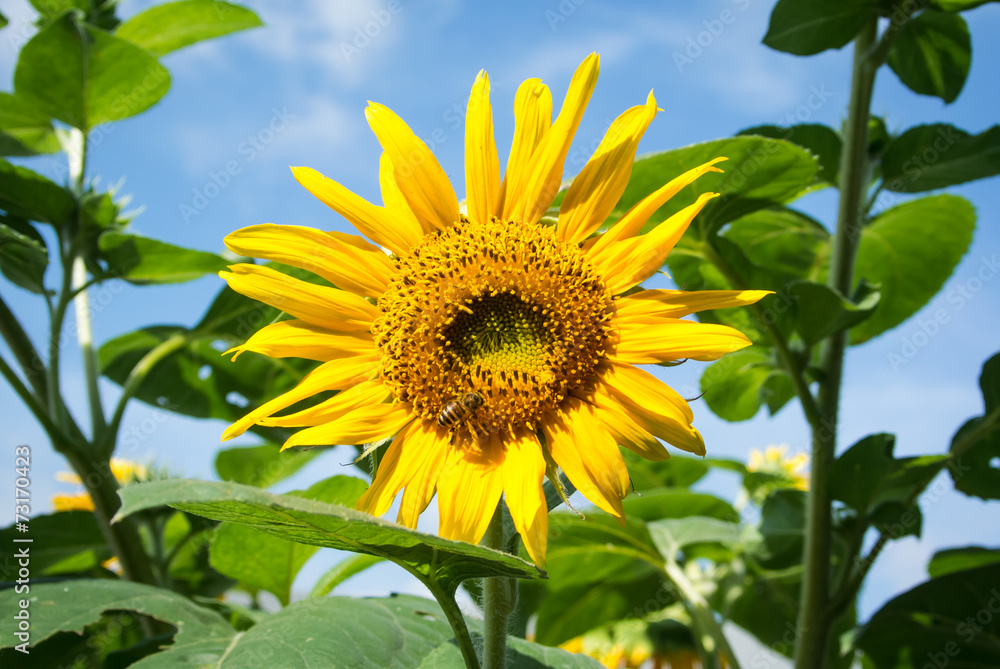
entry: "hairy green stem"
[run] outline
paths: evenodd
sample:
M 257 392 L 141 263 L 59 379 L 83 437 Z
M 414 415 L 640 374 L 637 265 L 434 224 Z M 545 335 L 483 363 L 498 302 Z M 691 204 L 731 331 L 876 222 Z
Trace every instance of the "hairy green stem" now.
M 142 383 L 155 366 L 165 358 L 183 347 L 187 342 L 187 338 L 181 334 L 175 334 L 165 340 L 149 351 L 133 368 L 122 387 L 122 393 L 118 401 L 112 418 L 100 441 L 96 442 L 97 452 L 102 455 L 108 457 L 113 453 L 121 423 L 128 402 L 136 393 Z
M 505 669 L 507 664 L 506 659 L 507 626 L 509 617 L 514 607 L 514 600 L 511 579 L 499 577 L 483 578 L 484 645 L 483 650 L 483 669 Z M 504 550 L 503 513 L 504 501 L 500 500 L 495 510 L 482 542 L 484 546 L 497 550 Z
M 695 624 L 696 629 L 700 632 L 699 646 L 704 650 L 703 657 L 707 662 L 706 667 L 710 669 L 724 666 L 719 657 L 720 651 L 724 656 L 728 666 L 732 669 L 740 669 L 740 665 L 721 627 L 708 603 L 687 577 L 682 568 L 674 560 L 668 559 L 664 566 L 665 573 L 681 593 L 682 598 Z
M 87 272 L 83 259 L 78 256 L 73 259 L 71 270 L 76 322 L 76 334 L 82 355 L 89 407 L 91 416 L 92 440 L 96 444 L 102 440 L 107 427 L 98 383 L 99 372 L 96 354 L 93 344 L 93 338 L 90 314 L 89 297 L 85 289 L 77 289 L 87 282 Z
M 823 373 L 817 397 L 821 424 L 813 426 L 811 466 L 804 557 L 804 572 L 798 621 L 799 642 L 795 654 L 795 669 L 823 669 L 826 662 L 833 620 L 829 614 L 832 531 L 831 502 L 829 480 L 835 456 L 840 393 L 844 358 L 849 332 L 843 329 L 826 340 L 820 353 L 820 368 Z M 841 156 L 840 197 L 836 230 L 834 236 L 828 285 L 843 295 L 850 295 L 853 282 L 853 270 L 861 228 L 867 179 L 869 172 L 867 142 L 869 112 L 877 65 L 866 57 L 875 43 L 877 32 L 877 17 L 872 17 L 855 39 L 850 99 Z

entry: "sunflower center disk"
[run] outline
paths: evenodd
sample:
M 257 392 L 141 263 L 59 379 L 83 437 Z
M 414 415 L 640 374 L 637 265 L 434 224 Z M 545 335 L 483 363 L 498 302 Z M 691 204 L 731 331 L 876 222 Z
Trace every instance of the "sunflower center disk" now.
M 447 403 L 470 392 L 478 392 L 484 401 L 473 417 L 478 427 L 491 432 L 505 432 L 525 425 L 533 430 L 546 410 L 553 409 L 569 392 L 590 382 L 596 365 L 606 356 L 614 336 L 610 323 L 615 305 L 604 284 L 578 247 L 555 240 L 550 228 L 494 219 L 481 224 L 463 220 L 454 226 L 428 235 L 409 254 L 396 260 L 396 269 L 387 291 L 378 302 L 382 315 L 374 324 L 373 333 L 380 349 L 383 378 L 399 400 L 411 402 L 419 416 L 433 421 Z M 473 430 L 469 420 L 453 428 Z

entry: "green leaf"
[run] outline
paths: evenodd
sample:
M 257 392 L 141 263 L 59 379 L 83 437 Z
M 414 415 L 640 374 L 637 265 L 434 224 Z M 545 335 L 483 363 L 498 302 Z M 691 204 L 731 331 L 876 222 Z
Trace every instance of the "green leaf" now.
M 920 494 L 950 461 L 949 456 L 925 456 L 898 458 L 894 457 L 895 436 L 882 433 L 868 436 L 853 445 L 836 459 L 830 478 L 830 491 L 833 499 L 841 501 L 856 511 L 864 527 L 873 526 L 893 540 L 912 535 L 919 536 L 922 528 L 922 515 L 915 501 Z
M 995 2 L 998 0 L 931 0 L 930 4 L 931 6 L 944 11 L 952 11 L 952 12 L 969 10 L 990 2 Z
M 266 488 L 292 475 L 322 451 L 316 450 L 306 450 L 292 449 L 281 452 L 278 444 L 267 444 L 259 446 L 226 448 L 218 451 L 215 460 L 215 469 L 220 479 L 262 488 Z
M 881 298 L 873 315 L 851 329 L 851 344 L 860 344 L 900 324 L 921 308 L 940 290 L 969 247 L 975 225 L 975 210 L 966 199 L 951 195 L 938 195 L 910 201 L 882 212 L 862 231 L 854 271 L 855 285 L 863 279 L 874 285 L 880 285 Z
M 366 570 L 370 567 L 383 562 L 383 558 L 361 554 L 355 554 L 347 557 L 329 570 L 318 580 L 310 594 L 310 597 L 324 597 L 339 585 L 353 576 Z
M 980 385 L 984 401 L 984 414 L 966 422 L 953 437 L 950 451 L 958 458 L 950 470 L 956 489 L 968 495 L 988 499 L 1000 499 L 1000 442 L 1000 352 L 984 363 L 980 379 Z
M 39 294 L 44 294 L 44 275 L 48 262 L 48 253 L 43 243 L 0 222 L 0 270 L 7 279 L 18 286 Z
M 31 644 L 37 644 L 60 631 L 82 632 L 84 627 L 98 621 L 104 611 L 133 611 L 147 615 L 175 626 L 178 630 L 168 652 L 181 654 L 173 657 L 180 667 L 179 658 L 196 652 L 208 661 L 223 657 L 234 632 L 221 616 L 195 604 L 185 597 L 171 591 L 132 582 L 108 579 L 68 581 L 50 584 L 31 584 L 30 595 L 18 594 L 12 589 L 0 591 L 0 607 L 7 612 L 20 611 L 19 600 L 28 598 L 31 624 Z M 0 644 L 6 648 L 18 643 L 13 633 L 18 623 L 11 614 L 0 619 Z
M 888 64 L 906 86 L 916 93 L 938 97 L 950 104 L 957 98 L 965 83 L 971 63 L 971 40 L 967 24 L 960 14 L 929 10 L 921 13 L 903 25 L 899 31 L 889 53 Z
M 170 2 L 154 6 L 130 18 L 118 27 L 115 34 L 140 46 L 155 55 L 159 56 L 204 40 L 263 25 L 254 12 L 242 6 L 214 0 L 182 0 L 178 2 Z
M 977 546 L 958 547 L 939 551 L 934 554 L 927 566 L 928 574 L 932 580 L 948 574 L 1000 563 L 1000 549 L 994 549 Z
M 0 160 L 0 207 L 10 214 L 31 220 L 59 225 L 65 223 L 74 212 L 75 202 L 69 191 L 44 177 L 26 168 L 14 165 L 4 160 Z
M 638 492 L 665 487 L 688 487 L 700 480 L 708 473 L 710 463 L 702 459 L 679 456 L 673 456 L 666 460 L 655 462 L 647 460 L 626 449 L 623 453 L 633 485 Z
M 32 6 L 46 19 L 50 19 L 61 14 L 69 9 L 77 9 L 85 13 L 90 9 L 90 0 L 30 0 Z
M 4 28 L 5 27 L 9 24 L 9 20 L 7 18 L 4 14 L 0 13 L 0 29 Z
M 705 369 L 700 381 L 706 403 L 715 414 L 728 421 L 741 421 L 751 419 L 769 397 L 768 380 L 776 376 L 783 377 L 784 373 L 777 368 L 773 359 L 773 354 L 760 347 L 752 347 L 728 354 Z M 778 409 L 771 409 L 773 414 Z
M 771 125 L 754 126 L 740 131 L 737 135 L 756 135 L 789 141 L 808 150 L 818 159 L 820 168 L 817 178 L 837 187 L 842 140 L 840 136 L 834 129 L 822 124 L 800 124 L 786 127 Z
M 635 161 L 628 185 L 616 207 L 615 218 L 675 177 L 716 157 L 725 156 L 728 160 L 717 165 L 724 173 L 707 173 L 682 190 L 651 217 L 643 231 L 648 231 L 674 213 L 694 203 L 699 195 L 706 192 L 718 192 L 722 196 L 707 203 L 693 224 L 704 233 L 751 212 L 773 205 L 786 203 L 796 198 L 812 185 L 819 168 L 816 160 L 805 149 L 786 141 L 754 136 L 744 136 L 711 141 L 679 149 L 641 156 Z
M 521 578 L 540 578 L 544 573 L 536 567 L 514 556 L 460 542 L 451 541 L 411 530 L 346 507 L 303 499 L 288 495 L 276 495 L 238 484 L 173 479 L 131 485 L 120 491 L 123 503 L 119 516 L 164 505 L 216 520 L 243 524 L 284 539 L 306 544 L 380 556 L 402 565 L 426 584 L 432 578 L 445 593 L 453 594 L 460 581 L 473 577 L 499 576 Z
M 681 489 L 668 489 L 662 488 L 643 492 L 642 496 L 629 496 L 624 502 L 625 511 L 630 518 L 635 517 L 647 522 L 663 519 L 688 517 L 689 516 L 707 517 L 734 522 L 740 517 L 731 504 L 713 495 Z
M 283 605 L 287 605 L 290 600 L 292 585 L 299 571 L 319 547 L 296 543 L 242 524 L 224 523 L 217 529 L 211 546 L 210 565 L 221 573 L 239 581 L 252 590 L 267 590 L 276 596 Z M 345 476 L 336 476 L 311 486 L 309 490 L 288 493 L 292 496 L 334 504 L 353 506 L 368 486 L 365 482 L 357 478 Z M 247 559 L 248 554 L 255 557 L 251 560 Z
M 51 117 L 85 131 L 105 122 L 127 118 L 148 109 L 166 93 L 170 85 L 170 75 L 151 54 L 129 42 L 88 24 L 81 24 L 77 11 L 69 11 L 54 19 L 44 27 L 22 48 L 14 74 L 14 85 L 16 95 Z
M 839 49 L 852 40 L 874 13 L 877 4 L 868 0 L 841 0 L 835 3 L 824 0 L 779 0 L 771 14 L 769 27 L 762 43 L 776 50 L 802 56 L 815 54 L 828 49 Z
M 805 342 L 811 346 L 836 333 L 856 325 L 872 315 L 879 302 L 880 292 L 863 282 L 859 287 L 860 291 L 856 302 L 846 298 L 838 292 L 824 284 L 805 281 L 791 283 L 789 290 L 795 301 L 796 327 Z
M 226 269 L 231 261 L 211 253 L 180 247 L 164 242 L 136 235 L 109 230 L 100 236 L 99 245 L 103 257 L 107 263 L 109 272 L 119 276 L 130 283 L 141 285 L 185 282 Z
M 52 153 L 60 151 L 60 145 L 48 117 L 20 98 L 5 92 L 0 92 L 0 155 L 25 156 Z
M 88 571 L 98 566 L 112 555 L 93 513 L 86 511 L 67 511 L 31 517 L 30 532 L 31 544 L 23 544 L 30 549 L 32 575 L 54 575 Z M 18 546 L 12 540 L 26 536 L 17 532 L 13 525 L 0 531 L 0 542 L 6 546 Z M 5 580 L 13 580 L 10 573 Z
M 653 543 L 644 523 L 633 518 L 623 527 L 607 514 L 593 512 L 583 518 L 567 513 L 551 513 L 550 518 L 547 563 L 550 579 L 544 582 L 524 582 L 521 588 L 538 603 L 536 633 L 536 641 L 548 645 L 556 645 L 603 624 L 624 618 L 635 618 L 646 614 L 645 604 L 654 596 L 665 606 L 674 600 L 661 570 L 662 558 Z M 520 615 L 527 616 L 533 611 L 521 609 Z M 544 587 L 544 595 L 536 592 Z
M 761 508 L 761 518 L 758 530 L 762 542 L 755 552 L 761 565 L 768 569 L 785 569 L 801 564 L 805 524 L 805 507 L 806 493 L 800 489 L 778 489 L 767 497 Z
M 994 126 L 977 135 L 973 136 L 949 124 L 933 124 L 912 127 L 891 141 L 882 157 L 882 167 L 884 183 L 888 190 L 912 193 L 938 189 L 1000 174 L 1000 126 Z
M 768 208 L 749 214 L 733 221 L 721 235 L 736 244 L 750 262 L 757 266 L 794 277 L 816 281 L 824 281 L 830 250 L 830 234 L 820 223 L 800 212 L 785 208 Z
M 880 667 L 914 666 L 910 660 L 935 662 L 933 666 L 944 666 L 960 656 L 960 667 L 996 667 L 1000 662 L 1000 646 L 996 643 L 1000 635 L 1000 591 L 996 588 L 1000 580 L 1000 563 L 948 574 L 923 583 L 886 603 L 861 629 L 855 640 L 856 647 L 860 648 Z
M 731 545 L 740 543 L 740 529 L 738 524 L 708 517 L 689 516 L 689 517 L 659 520 L 648 524 L 650 535 L 657 548 L 665 560 L 676 561 L 680 552 L 686 547 L 697 544 L 718 543 Z

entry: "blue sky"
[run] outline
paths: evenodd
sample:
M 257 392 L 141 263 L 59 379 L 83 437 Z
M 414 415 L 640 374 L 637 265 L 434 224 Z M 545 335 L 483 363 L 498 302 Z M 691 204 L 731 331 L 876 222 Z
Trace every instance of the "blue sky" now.
M 613 117 L 654 89 L 662 109 L 640 145 L 640 154 L 732 135 L 742 128 L 766 123 L 817 122 L 839 126 L 847 105 L 850 48 L 805 59 L 775 52 L 760 44 L 773 3 L 754 0 L 613 3 L 590 0 L 491 3 L 319 0 L 297 3 L 262 0 L 246 3 L 259 13 L 267 27 L 184 50 L 163 59 L 174 77 L 171 91 L 156 107 L 93 138 L 90 173 L 111 184 L 125 178 L 123 190 L 145 209 L 133 228 L 147 235 L 199 249 L 221 251 L 223 236 L 238 227 L 265 222 L 351 231 L 348 224 L 302 189 L 290 176 L 288 165 L 308 165 L 377 202 L 379 146 L 363 119 L 367 99 L 394 108 L 431 147 L 463 196 L 463 108 L 476 73 L 483 67 L 490 73 L 497 139 L 503 161 L 513 129 L 513 94 L 523 78 L 542 77 L 559 103 L 574 68 L 591 50 L 601 53 L 601 77 L 566 164 L 567 177 L 579 171 Z M 996 180 L 950 189 L 972 201 L 980 214 L 974 244 L 938 297 L 911 321 L 848 353 L 842 411 L 842 448 L 872 432 L 887 431 L 898 435 L 897 454 L 944 453 L 955 429 L 983 409 L 976 380 L 983 362 L 1000 348 L 1000 281 L 983 280 L 1000 255 Z M 966 89 L 953 105 L 909 92 L 887 68 L 879 74 L 873 106 L 895 132 L 919 123 L 947 121 L 976 134 L 996 122 L 996 63 L 1000 61 L 1000 6 L 987 5 L 968 13 L 975 56 Z M 1000 526 L 1000 505 L 986 505 L 952 492 L 950 479 L 941 477 L 925 498 L 924 537 L 894 542 L 872 572 L 860 609 L 865 617 L 889 597 L 923 580 L 926 561 L 937 548 L 996 541 L 982 529 Z M 151 323 L 194 324 L 223 282 L 209 277 L 181 286 L 141 288 L 110 283 L 95 300 L 94 331 L 98 342 Z M 154 460 L 188 476 L 210 478 L 222 423 L 186 419 L 132 403 L 122 427 L 136 436 L 137 446 L 122 456 Z M 745 459 L 750 448 L 785 442 L 796 452 L 807 448 L 808 434 L 798 406 L 792 403 L 776 416 L 731 425 L 695 402 L 696 424 L 704 433 L 710 454 Z M 1 387 L 0 414 L 7 443 L 34 445 L 33 488 L 36 512 L 46 512 L 49 494 L 66 487 L 53 479 L 64 466 L 9 389 Z M 8 91 L 19 41 L 32 33 L 33 12 L 25 0 L 10 0 L 3 9 L 12 22 L 0 35 L 0 84 Z M 43 304 L 0 279 L 0 290 L 40 342 L 46 321 Z M 413 588 L 407 577 L 386 567 L 346 588 L 355 593 Z M 347 451 L 333 451 L 282 487 L 287 490 L 342 471 Z M 79 416 L 86 416 L 79 356 L 66 353 L 64 385 Z M 663 376 L 686 396 L 695 395 L 702 364 L 688 363 Z M 837 205 L 834 192 L 820 192 L 799 205 L 828 224 Z M 932 337 L 922 337 L 919 321 L 942 308 L 949 319 Z M 732 499 L 736 481 L 714 473 L 702 486 Z M 55 179 L 66 171 L 54 158 L 41 157 L 25 163 Z M 321 554 L 307 568 L 302 582 L 310 581 L 336 558 Z M 125 0 L 119 14 L 129 16 L 150 4 Z M 109 397 L 118 390 L 105 382 Z

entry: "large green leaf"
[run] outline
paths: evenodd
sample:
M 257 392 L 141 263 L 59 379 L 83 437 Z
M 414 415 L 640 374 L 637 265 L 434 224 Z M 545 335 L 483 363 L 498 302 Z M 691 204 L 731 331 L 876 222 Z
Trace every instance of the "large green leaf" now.
M 882 169 L 885 186 L 890 190 L 901 192 L 919 192 L 938 189 L 1000 174 L 1000 126 L 994 126 L 977 135 L 973 136 L 949 124 L 915 125 L 890 142 L 882 157 Z
M 242 6 L 215 0 L 182 0 L 178 2 L 170 2 L 154 6 L 132 17 L 120 25 L 116 31 L 117 35 L 138 45 L 155 55 L 159 56 L 192 44 L 238 31 L 263 25 L 254 12 Z
M 997 0 L 930 0 L 932 6 L 945 11 L 965 11 L 992 2 L 997 2 Z
M 806 493 L 796 489 L 779 489 L 766 498 L 761 509 L 761 518 L 759 526 L 760 542 L 754 551 L 760 564 L 768 569 L 785 569 L 798 566 L 801 562 L 804 539 Z
M 274 495 L 252 487 L 237 484 L 189 480 L 162 480 L 128 486 L 120 491 L 123 505 L 119 515 L 126 515 L 149 508 L 166 505 L 208 518 L 247 525 L 281 538 L 305 544 L 380 556 L 400 564 L 424 582 L 434 584 L 446 593 L 453 593 L 459 582 L 467 578 L 491 576 L 538 578 L 544 575 L 541 570 L 517 557 L 465 543 L 452 541 L 414 531 L 346 507 L 303 499 L 288 495 Z
M 916 93 L 940 97 L 946 104 L 954 101 L 962 90 L 971 64 L 971 40 L 967 24 L 960 14 L 929 10 L 921 13 L 903 25 L 891 47 L 887 63 L 904 84 Z
M 830 185 L 838 185 L 839 166 L 842 141 L 837 132 L 828 126 L 820 124 L 800 124 L 787 127 L 772 125 L 761 125 L 741 130 L 737 135 L 757 135 L 790 141 L 808 150 L 817 157 L 820 167 L 817 177 Z
M 35 575 L 52 575 L 87 571 L 98 566 L 112 555 L 93 513 L 86 511 L 67 511 L 44 515 L 32 516 L 30 526 L 30 536 L 18 533 L 13 525 L 0 531 L 0 542 L 6 546 L 18 546 L 12 540 L 28 536 L 32 539 L 32 543 L 21 545 L 30 549 L 31 572 Z M 11 581 L 10 572 L 4 580 Z
M 639 617 L 648 613 L 645 607 L 653 597 L 661 608 L 675 600 L 661 571 L 662 559 L 655 547 L 643 522 L 631 517 L 624 527 L 605 513 L 592 512 L 583 518 L 567 513 L 550 513 L 549 542 L 547 562 L 550 578 L 547 582 L 525 582 L 521 588 L 538 606 L 537 613 L 536 638 L 541 644 L 556 645 L 603 624 L 625 618 Z M 527 617 L 532 611 L 522 608 L 521 615 Z
M 1000 563 L 948 574 L 921 584 L 885 604 L 861 629 L 854 642 L 880 667 L 890 667 L 923 666 L 925 662 L 936 667 L 950 666 L 983 669 L 1000 666 L 1000 595 L 997 588 L 1000 578 Z
M 0 155 L 26 156 L 56 152 L 61 148 L 48 117 L 20 98 L 5 92 L 0 92 Z
M 768 30 L 763 40 L 764 44 L 776 50 L 802 56 L 815 54 L 828 49 L 839 49 L 852 40 L 874 13 L 878 4 L 870 0 L 841 0 L 834 2 L 827 0 L 779 0 L 771 14 Z
M 0 271 L 11 282 L 35 293 L 44 293 L 44 275 L 48 262 L 48 254 L 43 242 L 20 232 L 0 221 Z
M 754 136 L 743 136 L 712 141 L 673 150 L 641 156 L 635 161 L 629 182 L 616 208 L 618 216 L 675 177 L 716 157 L 723 156 L 729 159 L 717 165 L 724 173 L 708 173 L 683 189 L 651 217 L 646 230 L 656 226 L 669 215 L 695 202 L 699 195 L 706 192 L 718 192 L 722 196 L 709 202 L 692 224 L 703 231 L 714 230 L 725 223 L 762 208 L 788 202 L 799 196 L 813 183 L 819 167 L 817 162 L 808 151 L 788 141 Z
M 739 520 L 739 516 L 731 504 L 713 495 L 681 489 L 660 488 L 643 492 L 642 496 L 629 496 L 624 502 L 626 513 L 630 518 L 635 517 L 648 522 L 662 519 L 692 516 L 707 517 L 734 522 Z
M 13 215 L 27 219 L 59 225 L 65 223 L 71 216 L 75 208 L 75 201 L 69 191 L 44 177 L 26 168 L 14 165 L 4 160 L 0 160 L 0 208 Z
M 736 244 L 751 263 L 791 277 L 820 281 L 825 280 L 830 250 L 830 234 L 819 222 L 800 212 L 785 208 L 768 208 L 746 215 L 732 222 L 721 235 Z
M 37 644 L 60 631 L 80 632 L 88 625 L 98 621 L 104 611 L 136 611 L 172 625 L 178 629 L 169 651 L 174 657 L 174 667 L 193 666 L 184 664 L 184 657 L 197 654 L 209 661 L 222 657 L 233 637 L 233 630 L 219 614 L 197 605 L 185 597 L 171 591 L 132 582 L 109 579 L 67 581 L 50 584 L 31 584 L 30 595 L 18 594 L 12 589 L 0 591 L 0 607 L 6 612 L 20 611 L 19 600 L 27 599 L 29 604 L 32 644 Z M 0 644 L 6 648 L 18 643 L 14 634 L 18 621 L 11 615 L 4 615 L 0 621 Z
M 955 465 L 949 469 L 957 489 L 965 494 L 988 499 L 1000 499 L 1000 423 L 1000 352 L 984 363 L 980 379 L 980 385 L 984 401 L 984 415 L 968 420 L 952 438 L 951 451 L 957 458 Z
M 637 492 L 666 487 L 672 487 L 681 488 L 690 486 L 700 480 L 708 473 L 710 464 L 704 460 L 681 456 L 673 456 L 666 460 L 655 462 L 647 460 L 625 449 L 623 452 L 633 486 Z
M 291 449 L 281 452 L 279 444 L 266 444 L 260 446 L 236 447 L 219 450 L 216 455 L 215 468 L 220 479 L 262 488 L 266 488 L 292 475 L 322 451 L 314 449 L 309 450 Z
M 855 284 L 865 279 L 871 284 L 880 286 L 881 298 L 873 315 L 851 329 L 851 344 L 862 343 L 900 324 L 927 303 L 946 282 L 971 243 L 976 217 L 974 207 L 964 198 L 951 195 L 938 195 L 910 201 L 883 212 L 862 230 L 854 272 Z
M 85 13 L 90 9 L 90 0 L 30 0 L 33 7 L 45 18 L 50 19 L 59 15 L 69 9 L 77 9 Z
M 71 10 L 54 19 L 44 27 L 22 48 L 14 74 L 14 84 L 16 95 L 51 117 L 86 131 L 103 122 L 118 120 L 138 114 L 155 104 L 170 88 L 170 74 L 151 54 L 130 42 L 90 25 L 81 23 L 77 10 Z
M 272 593 L 286 606 L 290 600 L 292 585 L 299 571 L 309 558 L 318 550 L 319 546 L 302 544 L 240 524 L 224 523 L 216 530 L 211 547 L 210 558 L 212 567 L 221 573 L 237 580 L 254 590 L 266 590 Z M 288 493 L 292 496 L 339 505 L 353 506 L 367 487 L 366 482 L 354 477 L 336 476 L 320 482 L 304 491 Z
M 928 576 L 933 579 L 952 573 L 994 564 L 1000 564 L 1000 549 L 975 546 L 965 547 L 947 549 L 936 552 L 932 557 L 927 566 Z
M 752 347 L 728 354 L 705 369 L 700 382 L 706 403 L 715 414 L 728 421 L 743 421 L 753 417 L 763 404 L 767 403 L 773 415 L 791 397 L 787 391 L 791 381 L 775 363 L 773 352 L 761 347 Z
M 676 561 L 683 550 L 688 547 L 699 544 L 712 544 L 737 545 L 740 541 L 740 529 L 737 523 L 707 517 L 689 516 L 690 517 L 665 519 L 649 523 L 648 527 L 652 540 L 665 560 Z
M 161 241 L 123 232 L 109 231 L 101 235 L 99 242 L 101 252 L 108 265 L 108 271 L 131 283 L 142 285 L 186 282 L 211 273 L 216 273 L 225 269 L 232 261 L 211 253 L 180 247 Z

